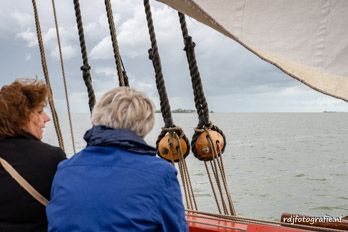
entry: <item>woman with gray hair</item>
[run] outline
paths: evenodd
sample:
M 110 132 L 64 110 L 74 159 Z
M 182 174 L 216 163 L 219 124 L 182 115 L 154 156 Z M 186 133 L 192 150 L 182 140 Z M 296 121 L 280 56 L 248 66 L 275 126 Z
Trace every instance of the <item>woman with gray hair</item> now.
M 53 184 L 50 202 L 46 210 L 49 223 L 49 231 L 174 231 L 188 231 L 180 189 L 175 168 L 165 161 L 156 157 L 156 150 L 145 142 L 143 138 L 152 128 L 154 124 L 154 107 L 150 99 L 140 92 L 127 87 L 118 87 L 104 94 L 93 110 L 92 117 L 93 127 L 87 131 L 84 137 L 88 146 L 70 159 L 63 162 L 59 165 Z

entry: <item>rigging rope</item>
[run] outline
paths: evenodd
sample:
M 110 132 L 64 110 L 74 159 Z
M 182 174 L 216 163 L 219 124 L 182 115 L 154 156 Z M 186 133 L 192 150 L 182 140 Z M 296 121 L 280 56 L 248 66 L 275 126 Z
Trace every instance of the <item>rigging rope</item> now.
M 184 14 L 178 12 L 180 23 L 181 28 L 185 46 L 184 50 L 186 51 L 186 56 L 188 61 L 192 84 L 196 109 L 199 117 L 199 122 L 197 126 L 198 129 L 208 128 L 216 131 L 223 136 L 224 141 L 224 145 L 221 150 L 223 154 L 226 144 L 226 140 L 224 135 L 222 131 L 216 126 L 212 124 L 209 120 L 209 111 L 207 102 L 204 93 L 196 59 L 194 50 L 195 44 L 192 40 L 192 36 L 189 36 L 185 18 Z M 202 158 L 197 155 L 197 151 L 195 150 L 195 146 L 196 141 L 201 133 L 196 130 L 193 136 L 191 143 L 192 150 L 194 154 L 198 159 L 202 160 Z
M 117 40 L 116 31 L 113 17 L 112 8 L 110 0 L 105 0 L 105 4 L 107 15 L 112 43 L 115 61 L 118 75 L 119 79 L 119 85 L 122 86 L 129 86 L 128 78 L 124 67 L 123 64 L 121 57 Z
M 172 116 L 163 76 L 160 58 L 157 45 L 156 37 L 154 29 L 150 4 L 148 0 L 144 0 L 144 4 L 147 23 L 151 43 L 151 47 L 149 50 L 149 58 L 152 62 L 155 72 L 156 86 L 159 94 L 161 111 L 164 122 L 164 126 L 156 142 L 156 146 L 158 150 L 158 154 L 163 158 L 172 162 L 174 166 L 174 161 L 178 162 L 180 174 L 184 190 L 187 207 L 191 209 L 197 209 L 197 205 L 195 200 L 192 186 L 185 159 L 189 152 L 189 142 L 187 138 L 184 134 L 181 128 L 175 126 L 173 122 Z M 181 142 L 186 146 L 186 150 L 183 149 Z M 169 158 L 165 156 L 169 153 Z M 163 149 L 161 144 L 164 144 Z M 175 154 L 178 157 L 174 157 Z
M 151 60 L 153 64 L 155 71 L 156 85 L 159 93 L 160 101 L 160 105 L 163 118 L 165 124 L 165 128 L 175 127 L 174 126 L 172 116 L 165 85 L 164 82 L 162 71 L 161 63 L 159 55 L 158 50 L 154 28 L 153 24 L 151 11 L 149 3 L 149 0 L 144 0 L 144 4 L 145 8 L 147 22 L 151 43 L 151 47 L 148 52 L 149 52 L 149 57 Z
M 69 97 L 67 87 L 65 72 L 64 63 L 63 58 L 61 45 L 59 31 L 58 22 L 57 17 L 55 4 L 55 0 L 52 0 L 52 5 L 54 16 L 55 25 L 56 31 L 57 40 L 59 51 L 60 61 L 62 74 L 64 86 L 65 95 L 67 107 L 69 124 L 71 136 L 73 150 L 74 154 L 76 153 L 74 136 L 72 122 L 71 114 L 70 110 Z
M 218 155 L 216 159 L 219 167 L 223 183 L 227 198 L 229 204 L 229 208 L 232 215 L 236 215 L 236 213 L 231 196 L 231 195 L 228 188 L 227 183 L 224 167 L 222 157 L 221 155 Z M 217 154 L 221 154 L 221 151 L 219 143 L 217 143 L 217 148 L 219 150 L 214 152 Z M 210 143 L 211 142 L 214 140 L 210 137 L 209 139 Z M 210 133 L 209 135 L 210 136 Z
M 208 105 L 204 93 L 196 59 L 194 50 L 195 44 L 192 40 L 192 36 L 189 36 L 184 14 L 178 12 L 180 24 L 184 41 L 187 60 L 189 65 L 190 74 L 191 78 L 195 104 L 199 119 L 199 121 L 191 142 L 192 151 L 197 158 L 204 161 L 208 176 L 219 213 L 221 213 L 221 209 L 207 163 L 205 162 L 209 161 L 218 191 L 220 196 L 220 200 L 224 214 L 228 214 L 235 215 L 236 213 L 227 186 L 225 174 L 222 162 L 221 155 L 224 151 L 226 143 L 225 135 L 223 133 L 220 129 L 209 121 L 209 114 Z M 229 213 L 223 194 L 222 185 L 224 189 L 226 195 L 229 207 Z M 221 144 L 223 148 L 219 148 Z
M 213 191 L 214 198 L 216 202 L 217 207 L 220 214 L 222 214 L 221 209 L 216 193 L 213 183 L 209 170 L 208 165 L 207 167 L 207 162 L 204 162 L 204 163 L 207 173 L 210 184 L 212 188 L 212 193 Z
M 90 66 L 88 62 L 87 51 L 86 45 L 85 43 L 83 26 L 79 2 L 78 0 L 74 0 L 74 7 L 77 25 L 79 37 L 81 51 L 83 62 L 83 66 L 82 64 L 81 69 L 83 73 L 83 79 L 85 83 L 87 89 L 89 101 L 89 105 L 90 111 L 91 113 L 95 104 L 95 96 L 94 91 L 92 86 L 92 82 L 90 72 L 91 67 Z
M 36 2 L 36 0 L 32 0 L 32 1 L 34 12 L 36 29 L 39 47 L 40 50 L 41 60 L 42 67 L 46 83 L 49 89 L 51 95 L 48 100 L 50 107 L 54 124 L 55 129 L 57 136 L 58 141 L 60 148 L 64 150 L 64 144 L 60 127 L 59 122 L 58 115 L 55 108 L 52 89 L 50 83 L 49 75 L 48 70 L 45 54 L 45 51 L 43 43 L 41 30 L 38 12 Z
M 187 28 L 184 14 L 178 12 L 182 33 L 184 40 L 187 59 L 189 64 L 189 68 L 191 76 L 194 93 L 194 99 L 197 112 L 199 116 L 199 128 L 204 125 L 210 125 L 209 118 L 209 114 L 208 105 L 206 99 L 204 95 L 202 84 L 194 51 L 195 44 L 192 40 L 192 37 L 188 35 L 188 30 Z
M 170 151 L 171 157 L 171 161 L 174 166 L 174 163 L 173 154 L 178 153 L 179 160 L 178 164 L 180 172 L 180 175 L 182 179 L 182 183 L 184 187 L 185 197 L 188 209 L 193 209 L 197 210 L 197 205 L 194 194 L 190 176 L 188 170 L 185 158 L 183 151 L 182 145 L 180 141 L 180 137 L 178 135 L 175 131 L 175 130 L 168 131 L 170 136 L 169 141 L 171 152 Z M 185 145 L 189 144 L 189 142 L 185 140 Z M 189 147 L 186 147 L 187 151 L 189 151 Z M 184 136 L 183 132 L 181 136 L 181 137 Z M 176 142 L 173 142 L 173 138 L 174 140 Z M 178 146 L 174 145 L 178 144 Z

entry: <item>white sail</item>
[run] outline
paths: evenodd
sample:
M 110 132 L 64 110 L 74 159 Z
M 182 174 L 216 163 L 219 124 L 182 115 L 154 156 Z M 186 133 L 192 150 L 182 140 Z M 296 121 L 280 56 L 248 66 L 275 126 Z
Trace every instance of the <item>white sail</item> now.
M 199 21 L 213 28 L 238 42 L 261 58 L 273 64 L 291 76 L 316 90 L 334 97 L 348 101 L 348 0 L 342 0 L 158 0 Z

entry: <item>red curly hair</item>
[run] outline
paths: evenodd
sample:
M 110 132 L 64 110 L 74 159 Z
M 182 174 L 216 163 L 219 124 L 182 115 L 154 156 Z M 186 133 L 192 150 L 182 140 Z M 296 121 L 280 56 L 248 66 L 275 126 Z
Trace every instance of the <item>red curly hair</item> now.
M 8 137 L 12 137 L 20 135 L 24 133 L 23 129 L 30 119 L 30 114 L 34 108 L 38 107 L 42 103 L 46 104 L 50 93 L 48 88 L 44 81 L 29 79 L 18 79 L 11 84 L 3 86 L 0 91 L 0 138 Z

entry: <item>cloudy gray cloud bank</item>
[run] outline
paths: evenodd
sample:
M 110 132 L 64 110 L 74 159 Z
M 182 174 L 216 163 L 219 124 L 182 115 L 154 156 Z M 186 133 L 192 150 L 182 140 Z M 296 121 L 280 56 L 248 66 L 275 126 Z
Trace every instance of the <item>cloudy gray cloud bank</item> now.
M 271 65 L 264 62 L 233 41 L 204 26 L 192 19 L 187 19 L 190 33 L 196 43 L 196 55 L 206 96 L 211 110 L 225 112 L 282 111 L 322 111 L 327 110 L 348 111 L 348 103 L 318 93 L 287 76 Z M 0 65 L 2 73 L 0 85 L 12 82 L 16 77 L 35 76 L 43 77 L 34 21 L 31 1 L 3 0 L 0 4 Z M 131 0 L 127 1 L 115 0 L 112 3 L 120 49 L 130 81 L 130 85 L 146 92 L 159 105 L 155 85 L 153 68 L 147 54 L 150 44 L 142 0 Z M 166 6 L 152 1 L 153 16 L 166 85 L 172 108 L 194 108 L 191 83 L 179 25 L 177 13 Z M 85 0 L 80 2 L 89 57 L 94 87 L 97 97 L 114 86 L 118 85 L 104 2 L 99 0 Z M 87 95 L 80 69 L 82 63 L 72 0 L 58 0 L 56 4 L 67 79 L 72 110 L 76 112 L 88 112 Z M 59 61 L 58 48 L 52 10 L 51 1 L 38 1 L 38 5 L 50 76 L 58 108 L 63 112 L 65 103 L 62 77 Z

